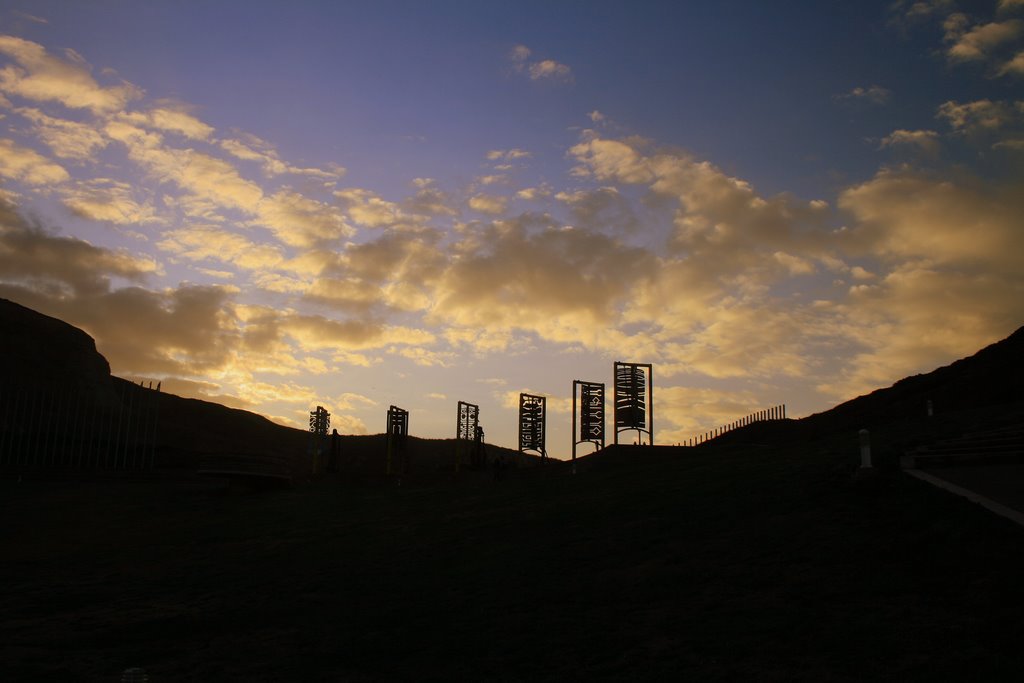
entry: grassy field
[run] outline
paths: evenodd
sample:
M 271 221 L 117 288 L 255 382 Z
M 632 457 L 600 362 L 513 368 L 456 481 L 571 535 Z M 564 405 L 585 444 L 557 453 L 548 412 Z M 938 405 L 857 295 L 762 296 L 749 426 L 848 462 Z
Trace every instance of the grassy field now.
M 597 460 L 572 477 L 564 465 L 513 473 L 500 482 L 472 472 L 426 485 L 349 485 L 327 477 L 284 491 L 253 493 L 176 481 L 74 483 L 0 480 L 3 606 L 0 615 L 0 680 L 115 680 L 126 667 L 144 667 L 153 681 L 280 680 L 679 680 L 1016 680 L 1024 670 L 1024 638 L 1019 627 L 1024 595 L 1024 529 L 892 470 L 855 482 L 856 441 L 824 439 L 789 447 L 744 445 L 675 449 L 631 449 Z

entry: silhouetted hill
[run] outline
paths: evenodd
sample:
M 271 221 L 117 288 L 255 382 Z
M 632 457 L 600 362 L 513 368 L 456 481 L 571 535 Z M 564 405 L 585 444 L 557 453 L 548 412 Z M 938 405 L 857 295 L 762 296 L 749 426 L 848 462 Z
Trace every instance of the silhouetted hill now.
M 294 474 L 301 478 L 311 471 L 309 432 L 277 424 L 261 415 L 207 401 L 152 391 L 111 375 L 108 362 L 97 350 L 93 339 L 77 327 L 0 298 L 0 386 L 7 405 L 23 418 L 0 427 L 5 431 L 23 429 L 26 421 L 35 432 L 28 439 L 43 440 L 38 425 L 44 421 L 34 415 L 57 410 L 48 416 L 51 424 L 70 431 L 79 417 L 103 425 L 102 433 L 90 438 L 86 458 L 103 458 L 96 452 L 119 448 L 116 437 L 107 432 L 115 423 L 130 427 L 120 448 L 126 452 L 149 448 L 140 441 L 152 443 L 156 466 L 196 469 L 204 456 L 225 454 L 286 456 L 292 460 Z M 347 475 L 365 478 L 385 472 L 385 445 L 384 434 L 361 436 L 341 435 L 338 467 Z M 454 466 L 453 441 L 409 438 L 410 473 L 417 476 Z M 137 427 L 128 424 L 124 415 L 144 404 L 145 412 Z M 488 453 L 513 457 L 517 452 L 488 444 Z M 7 420 L 13 410 L 2 410 Z M 533 463 L 533 457 L 520 460 Z M 19 399 L 21 393 L 31 398 Z
M 1024 328 L 969 357 L 925 374 L 917 375 L 800 420 L 785 420 L 756 423 L 721 436 L 716 442 L 774 442 L 855 431 L 861 428 L 898 425 L 902 430 L 900 447 L 917 443 L 924 428 L 927 401 L 932 400 L 936 416 L 929 427 L 942 420 L 947 436 L 959 427 L 953 416 L 970 413 L 977 422 L 979 412 L 1019 414 L 1024 398 Z M 98 404 L 101 415 L 112 415 L 141 391 L 133 383 L 111 376 L 108 362 L 96 349 L 93 339 L 82 330 L 9 301 L 0 299 L 0 369 L 5 387 L 16 390 L 31 387 L 72 392 Z M 284 455 L 294 459 L 297 475 L 309 470 L 311 463 L 308 453 L 308 432 L 279 425 L 255 413 L 201 400 L 161 393 L 156 399 L 158 416 L 155 443 L 157 465 L 195 468 L 204 455 L 230 453 L 257 455 Z M 361 477 L 384 471 L 385 437 L 379 435 L 342 437 L 340 466 Z M 411 468 L 421 474 L 451 467 L 454 445 L 451 441 L 409 439 Z M 518 452 L 489 445 L 491 454 L 502 452 L 510 459 Z M 530 465 L 536 458 L 519 456 L 519 461 Z
M 0 299 L 0 375 L 7 386 L 35 385 L 70 387 L 109 394 L 110 384 L 110 368 L 105 358 L 97 352 L 94 340 L 85 332 L 62 321 L 45 315 L 5 299 Z
M 819 432 L 855 429 L 873 424 L 918 419 L 927 416 L 927 402 L 932 401 L 935 418 L 941 421 L 952 414 L 989 408 L 994 409 L 1024 403 L 1024 326 L 1008 337 L 981 350 L 973 355 L 927 373 L 904 378 L 891 386 L 845 402 L 829 410 L 806 417 L 801 422 Z

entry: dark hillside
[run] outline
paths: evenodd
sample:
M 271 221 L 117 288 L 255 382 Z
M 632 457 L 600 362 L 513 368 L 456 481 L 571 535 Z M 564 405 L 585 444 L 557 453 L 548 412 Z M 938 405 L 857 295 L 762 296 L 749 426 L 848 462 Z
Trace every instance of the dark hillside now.
M 128 666 L 144 667 L 152 680 L 539 681 L 589 680 L 852 681 L 1017 680 L 1024 669 L 1024 639 L 1018 627 L 1024 554 L 1020 528 L 967 502 L 895 474 L 855 484 L 850 477 L 852 458 L 825 441 L 782 447 L 708 445 L 699 449 L 621 448 L 617 466 L 570 474 L 564 466 L 513 473 L 502 482 L 459 479 L 401 486 L 353 486 L 327 478 L 269 496 L 183 489 L 158 481 L 77 483 L 0 480 L 0 517 L 20 522 L 0 527 L 0 542 L 6 550 L 0 576 L 9 596 L 0 619 L 0 676 L 5 680 L 114 680 Z
M 110 368 L 105 358 L 97 352 L 94 340 L 83 331 L 55 318 L 43 315 L 6 299 L 0 299 L 0 374 L 6 387 L 22 387 L 32 384 L 85 390 L 96 394 L 110 396 Z
M 991 345 L 970 356 L 928 373 L 905 378 L 888 387 L 843 403 L 827 411 L 804 418 L 802 422 L 820 432 L 855 429 L 874 423 L 919 419 L 926 416 L 926 402 L 932 400 L 935 416 L 940 419 L 950 414 L 1024 402 L 1024 326 L 1007 338 Z
M 48 448 L 44 461 L 47 468 L 95 469 L 109 451 L 119 451 L 121 460 L 137 455 L 159 469 L 174 468 L 195 471 L 204 456 L 226 454 L 257 456 L 284 456 L 292 460 L 294 476 L 302 479 L 310 474 L 309 435 L 307 431 L 279 425 L 258 414 L 213 403 L 145 389 L 123 379 L 111 376 L 108 361 L 97 351 L 93 339 L 82 330 L 9 301 L 0 298 L 0 438 L 0 467 L 15 464 L 18 472 L 26 469 L 25 448 Z M 385 472 L 385 443 L 383 435 L 363 436 L 340 436 L 339 474 L 371 480 Z M 409 438 L 409 475 L 419 477 L 454 467 L 454 442 L 417 439 Z M 489 454 L 514 458 L 516 452 L 489 445 Z M 47 424 L 61 431 L 59 438 L 40 431 Z M 99 425 L 97 433 L 87 431 L 81 421 Z M 141 418 L 128 420 L 127 415 L 138 412 L 143 407 Z M 524 465 L 535 461 L 531 457 L 518 458 Z M 123 425 L 121 436 L 114 425 Z
M 755 424 L 693 448 L 621 446 L 581 459 L 576 476 L 565 463 L 515 470 L 499 481 L 482 472 L 453 478 L 440 470 L 451 455 L 451 442 L 410 439 L 411 469 L 436 475 L 384 482 L 382 436 L 346 437 L 338 472 L 269 495 L 172 477 L 136 480 L 66 481 L 0 479 L 0 535 L 0 580 L 8 596 L 0 617 L 0 679 L 110 681 L 129 667 L 143 667 L 152 680 L 537 681 L 597 680 L 852 681 L 1018 680 L 1024 668 L 1024 639 L 1019 628 L 1024 550 L 1019 526 L 895 471 L 857 480 L 856 429 L 864 425 L 889 445 L 982 420 L 1019 416 L 1016 392 L 999 406 L 985 393 L 978 407 L 965 400 L 937 420 L 907 414 L 928 395 L 937 403 L 1019 372 L 1016 334 L 1008 352 L 998 343 L 977 356 L 844 404 L 835 413 Z M 160 394 L 162 449 L 185 463 L 214 449 L 293 449 L 303 454 L 306 436 L 245 412 Z

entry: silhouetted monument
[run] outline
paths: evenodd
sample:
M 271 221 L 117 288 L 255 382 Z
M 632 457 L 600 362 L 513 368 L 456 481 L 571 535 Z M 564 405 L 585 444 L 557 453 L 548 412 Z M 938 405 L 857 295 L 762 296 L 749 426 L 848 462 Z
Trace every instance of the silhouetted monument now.
M 310 412 L 309 422 L 310 442 L 310 452 L 312 460 L 312 469 L 314 473 L 318 473 L 330 423 L 330 413 L 321 406 L 318 405 L 315 410 Z
M 546 449 L 546 397 L 542 396 L 520 393 L 519 408 L 519 449 L 521 453 L 531 450 L 540 454 L 542 460 L 547 458 Z
M 651 364 L 629 363 L 615 361 L 614 366 L 615 443 L 619 444 L 619 433 L 625 431 L 638 431 L 638 443 L 643 444 L 643 433 L 648 435 L 648 444 L 653 445 L 654 441 L 653 412 L 653 370 Z
M 475 443 L 477 439 L 477 431 L 479 427 L 479 405 L 458 401 L 457 428 L 455 450 L 455 471 L 458 472 L 461 466 L 464 452 L 470 449 L 470 444 Z
M 409 412 L 391 404 L 387 414 L 387 421 L 386 444 L 387 449 L 386 472 L 389 476 L 395 474 L 402 477 L 408 470 L 407 443 Z
M 576 459 L 578 443 L 593 443 L 597 450 L 603 449 L 605 445 L 605 384 L 601 383 L 573 380 L 572 431 L 573 435 L 572 454 L 573 463 Z

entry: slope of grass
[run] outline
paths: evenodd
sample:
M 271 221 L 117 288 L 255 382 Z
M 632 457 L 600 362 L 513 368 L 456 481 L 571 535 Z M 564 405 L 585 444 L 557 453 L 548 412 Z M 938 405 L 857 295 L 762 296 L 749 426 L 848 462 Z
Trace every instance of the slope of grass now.
M 502 482 L 473 472 L 430 485 L 354 487 L 329 478 L 274 494 L 244 494 L 165 482 L 79 484 L 0 481 L 5 605 L 0 626 L 0 676 L 5 680 L 112 680 L 127 666 L 143 666 L 154 680 L 665 680 L 687 676 L 701 680 L 1006 680 L 1020 675 L 1024 658 L 1018 618 L 1024 598 L 1022 529 L 893 471 L 855 483 L 856 446 L 844 437 L 787 447 L 742 445 L 683 449 L 626 449 L 571 476 L 565 464 L 512 474 Z

